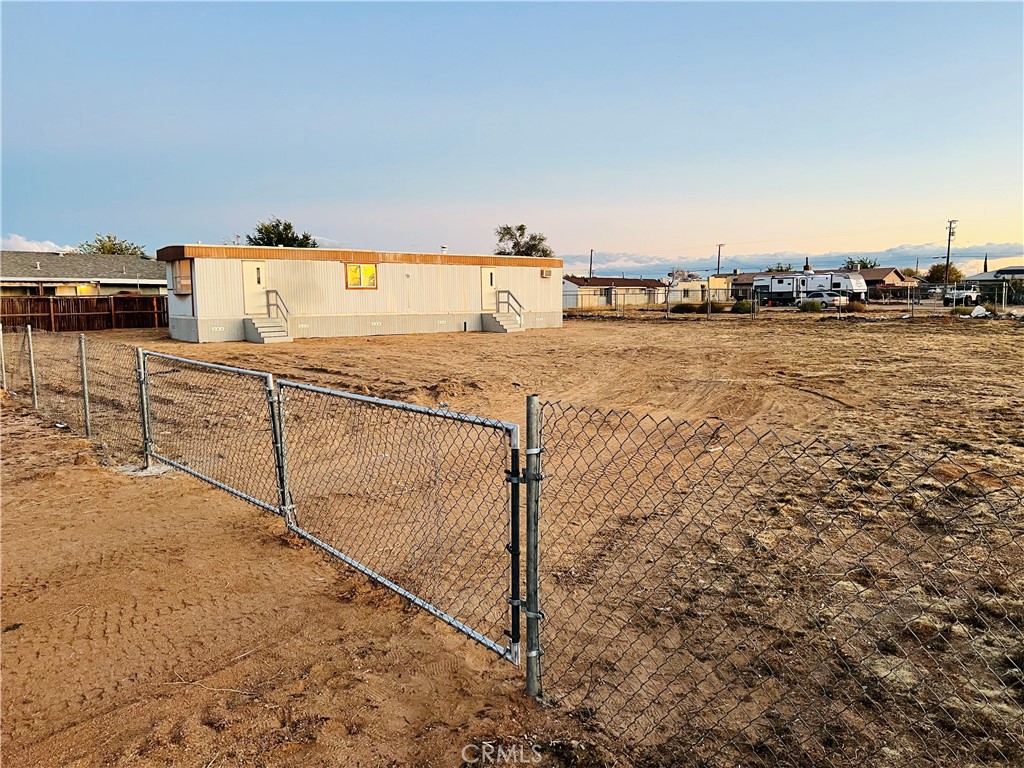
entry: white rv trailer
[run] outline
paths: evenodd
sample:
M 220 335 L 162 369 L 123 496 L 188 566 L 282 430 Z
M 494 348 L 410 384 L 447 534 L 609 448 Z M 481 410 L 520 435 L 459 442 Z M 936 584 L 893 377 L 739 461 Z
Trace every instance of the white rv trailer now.
M 864 277 L 858 272 L 828 272 L 824 273 L 815 273 L 808 276 L 807 291 L 833 291 L 847 297 L 852 301 L 865 301 L 867 296 L 867 286 Z
M 774 273 L 754 277 L 752 286 L 754 295 L 760 304 L 788 305 L 800 303 L 810 291 L 833 291 L 848 297 L 852 301 L 862 301 L 866 299 L 867 287 L 863 276 L 856 272 L 832 272 L 818 273 L 807 272 Z

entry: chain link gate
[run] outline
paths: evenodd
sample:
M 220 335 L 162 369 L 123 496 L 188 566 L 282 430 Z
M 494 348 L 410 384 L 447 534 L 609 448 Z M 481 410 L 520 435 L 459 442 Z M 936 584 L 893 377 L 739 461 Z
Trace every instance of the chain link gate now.
M 151 457 L 181 470 L 275 514 L 280 512 L 280 504 L 273 378 L 269 373 L 203 362 L 140 349 L 138 353 L 139 392 L 142 433 L 147 463 Z
M 288 381 L 277 381 L 283 464 L 285 519 L 290 530 L 387 587 L 513 663 L 519 663 L 519 554 L 518 426 L 495 420 L 336 391 Z

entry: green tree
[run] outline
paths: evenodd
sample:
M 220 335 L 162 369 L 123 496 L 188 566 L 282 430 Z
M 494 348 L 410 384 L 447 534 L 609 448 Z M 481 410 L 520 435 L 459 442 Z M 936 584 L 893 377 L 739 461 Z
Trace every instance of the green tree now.
M 272 216 L 267 222 L 259 221 L 253 233 L 246 235 L 247 244 L 251 246 L 278 246 L 304 248 L 315 248 L 319 247 L 314 237 L 307 232 L 298 234 L 291 222 Z
M 130 255 L 141 257 L 146 257 L 145 246 L 121 239 L 110 233 L 103 235 L 98 232 L 93 240 L 79 243 L 75 250 L 80 253 L 88 253 Z
M 764 271 L 769 273 L 784 272 L 789 272 L 793 270 L 792 264 L 788 263 L 784 264 L 780 261 L 773 266 L 767 266 Z
M 919 277 L 924 275 L 918 269 L 910 267 L 904 268 L 899 268 L 905 277 Z
M 880 262 L 876 259 L 860 258 L 848 257 L 840 268 L 841 270 L 852 271 L 857 271 L 861 269 L 871 269 L 880 267 Z
M 951 263 L 949 267 L 948 279 L 945 272 L 946 268 L 945 262 L 941 262 L 932 265 L 929 269 L 926 276 L 927 281 L 934 284 L 953 283 L 957 283 L 963 281 L 965 277 L 964 273 Z
M 495 231 L 498 241 L 497 246 L 494 251 L 494 255 L 509 255 L 533 257 L 550 258 L 554 256 L 554 252 L 546 243 L 546 236 L 539 233 L 532 233 L 528 234 L 525 225 L 521 224 L 514 227 L 510 225 L 499 226 Z

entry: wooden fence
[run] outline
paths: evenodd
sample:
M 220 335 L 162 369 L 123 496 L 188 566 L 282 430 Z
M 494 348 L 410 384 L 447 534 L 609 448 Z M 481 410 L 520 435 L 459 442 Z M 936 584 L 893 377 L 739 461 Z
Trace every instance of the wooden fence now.
M 133 296 L 111 295 L 107 296 L 58 297 L 51 296 L 0 297 L 0 321 L 6 327 L 19 327 L 30 325 L 40 330 L 58 332 L 89 331 L 122 328 L 149 328 L 166 327 L 168 323 L 167 296 Z

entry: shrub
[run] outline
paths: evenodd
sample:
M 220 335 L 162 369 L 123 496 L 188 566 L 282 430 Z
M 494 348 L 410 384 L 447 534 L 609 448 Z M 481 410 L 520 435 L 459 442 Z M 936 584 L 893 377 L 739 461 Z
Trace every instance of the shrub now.
M 1000 310 L 999 309 L 994 302 L 986 302 L 983 306 L 986 311 L 993 315 L 998 315 Z
M 865 303 L 857 301 L 852 301 L 846 306 L 846 311 L 853 312 L 863 312 L 867 311 L 867 306 Z
M 799 306 L 799 311 L 804 312 L 819 313 L 823 311 L 820 301 L 812 300 L 808 301 L 803 301 Z
M 968 306 L 958 306 L 950 308 L 950 314 L 956 316 L 963 316 L 970 315 L 974 309 L 974 307 Z
M 717 302 L 711 301 L 711 313 L 722 313 L 727 312 L 731 309 L 731 305 L 721 302 Z M 698 305 L 697 312 L 700 314 L 708 314 L 708 302 L 706 301 Z
M 673 306 L 670 310 L 671 313 L 678 314 L 691 314 L 696 313 L 699 306 L 701 305 L 689 303 L 681 303 Z
M 731 308 L 731 312 L 735 314 L 749 314 L 751 311 L 752 305 L 749 300 L 737 300 Z

